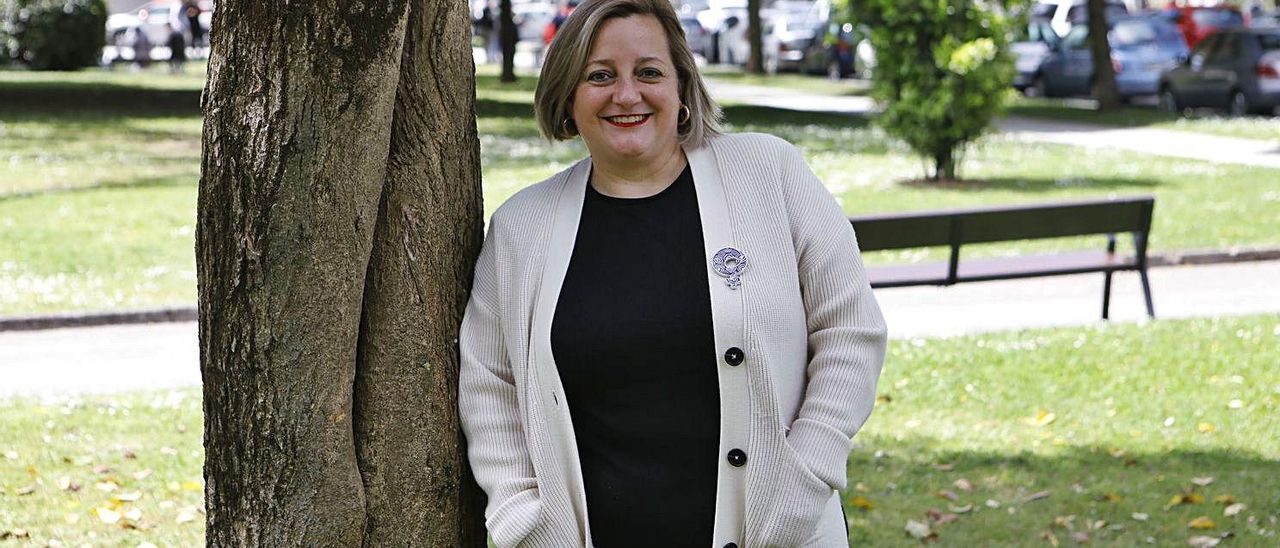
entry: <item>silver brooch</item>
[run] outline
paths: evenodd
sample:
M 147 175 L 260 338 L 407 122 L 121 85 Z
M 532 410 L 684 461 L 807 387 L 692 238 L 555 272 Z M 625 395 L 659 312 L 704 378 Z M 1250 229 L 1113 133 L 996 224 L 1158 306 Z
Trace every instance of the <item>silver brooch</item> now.
M 712 261 L 714 269 L 718 275 L 727 278 L 726 285 L 732 289 L 738 289 L 741 285 L 741 275 L 748 265 L 747 257 L 737 249 L 726 247 L 717 252 Z

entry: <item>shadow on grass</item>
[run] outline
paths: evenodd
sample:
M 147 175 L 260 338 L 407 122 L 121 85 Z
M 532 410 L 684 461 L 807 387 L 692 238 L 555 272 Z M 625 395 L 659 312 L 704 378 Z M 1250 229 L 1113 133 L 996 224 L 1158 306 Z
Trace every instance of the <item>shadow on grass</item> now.
M 81 185 L 69 185 L 45 187 L 37 189 L 6 192 L 0 191 L 0 203 L 19 200 L 37 198 L 52 195 L 62 195 L 103 190 L 124 190 L 167 187 L 196 186 L 199 178 L 188 180 L 170 176 L 166 177 L 155 177 L 133 178 L 125 180 L 115 179 L 109 179 Z
M 201 91 L 185 89 L 169 90 L 95 82 L 91 83 L 67 82 L 54 85 L 42 82 L 6 82 L 0 89 L 0 111 L 33 118 L 42 117 L 51 113 L 83 115 L 90 113 L 97 116 L 164 117 L 201 115 L 200 104 Z
M 1277 541 L 1275 519 L 1280 507 L 1280 490 L 1275 489 L 1275 478 L 1280 477 L 1280 459 L 1234 449 L 1175 449 L 1164 452 L 1126 452 L 1123 447 L 1080 446 L 1045 455 L 1012 448 L 1007 451 L 955 450 L 944 448 L 953 442 L 913 436 L 901 441 L 872 435 L 863 442 L 876 448 L 855 450 L 849 461 L 849 491 L 845 497 L 853 545 L 920 545 L 902 530 L 908 520 L 929 523 L 929 509 L 956 514 L 956 522 L 933 525 L 940 541 L 953 546 L 1002 546 L 1047 544 L 1042 535 L 1047 530 L 1063 541 L 1070 540 L 1072 532 L 1084 531 L 1094 543 L 1109 545 L 1143 545 L 1149 536 L 1161 545 L 1186 545 L 1188 537 L 1232 532 L 1244 546 L 1274 546 Z M 1215 497 L 1228 497 L 1248 508 L 1236 517 L 1223 516 L 1226 502 L 1215 502 Z M 1186 524 L 1203 515 L 1218 522 L 1213 531 L 1192 531 Z M 1197 502 L 1169 505 L 1174 496 L 1194 493 L 1204 498 Z M 868 510 L 853 507 L 849 501 L 860 495 L 875 505 Z M 1193 483 L 1192 478 L 1211 478 L 1206 486 Z M 1146 521 L 1134 519 L 1134 514 L 1146 514 Z
M 833 129 L 851 128 L 856 129 L 867 128 L 870 124 L 870 119 L 859 114 L 800 111 L 753 105 L 734 104 L 723 106 L 724 119 L 726 123 L 737 125 L 771 126 L 815 126 Z
M 987 192 L 991 191 L 1033 193 L 1059 192 L 1068 189 L 1107 191 L 1117 190 L 1139 192 L 1153 191 L 1164 184 L 1158 179 L 1140 178 L 1110 177 L 1060 178 L 995 177 L 996 178 L 953 181 L 940 181 L 914 180 L 899 182 L 899 186 L 920 190 L 933 190 L 953 192 Z
M 1063 99 L 1034 99 L 1022 98 L 1007 107 L 1006 115 L 1013 116 L 1093 124 L 1112 127 L 1143 127 L 1178 120 L 1178 115 L 1163 113 L 1152 108 L 1125 106 L 1113 111 L 1097 111 L 1091 106 L 1081 105 L 1087 101 Z

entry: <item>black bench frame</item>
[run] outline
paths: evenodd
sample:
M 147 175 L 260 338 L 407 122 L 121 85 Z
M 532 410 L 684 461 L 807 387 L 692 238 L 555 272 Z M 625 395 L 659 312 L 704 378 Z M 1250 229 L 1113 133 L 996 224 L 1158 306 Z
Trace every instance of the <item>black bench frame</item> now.
M 1105 275 L 1101 318 L 1108 319 L 1112 276 L 1117 271 L 1137 271 L 1140 275 L 1148 317 L 1155 317 L 1147 271 L 1147 248 L 1154 201 L 1152 196 L 1134 197 L 1009 206 L 855 216 L 850 218 L 862 252 L 929 247 L 950 246 L 948 263 L 928 263 L 868 267 L 868 276 L 873 288 L 927 285 L 947 286 L 960 283 L 1101 272 Z M 960 250 L 966 244 L 1079 236 L 1107 234 L 1106 250 L 961 261 Z M 1132 257 L 1116 255 L 1116 233 L 1131 233 L 1135 252 Z

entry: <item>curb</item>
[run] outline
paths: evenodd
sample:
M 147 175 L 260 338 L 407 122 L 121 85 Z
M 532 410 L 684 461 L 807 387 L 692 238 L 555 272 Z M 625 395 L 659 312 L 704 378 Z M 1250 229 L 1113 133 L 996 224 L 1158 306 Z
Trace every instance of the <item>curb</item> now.
M 41 330 L 63 328 L 170 322 L 189 322 L 198 320 L 197 307 L 174 307 L 166 308 L 113 312 L 64 313 L 60 314 L 0 317 L 0 332 Z M 1280 247 L 1263 248 L 1234 248 L 1226 250 L 1198 250 L 1152 255 L 1148 257 L 1149 267 L 1161 267 L 1222 264 L 1262 261 L 1280 260 Z

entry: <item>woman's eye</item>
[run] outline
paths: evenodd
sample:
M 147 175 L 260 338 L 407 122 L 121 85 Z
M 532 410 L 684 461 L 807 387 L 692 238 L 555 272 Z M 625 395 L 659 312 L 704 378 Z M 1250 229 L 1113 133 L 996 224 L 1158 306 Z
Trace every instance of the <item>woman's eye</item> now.
M 608 81 L 612 76 L 610 72 L 604 71 L 596 71 L 588 74 L 587 81 L 592 82 L 603 82 Z
M 651 68 L 646 68 L 639 71 L 639 76 L 643 78 L 650 79 L 656 79 L 662 77 L 662 72 L 657 69 Z

